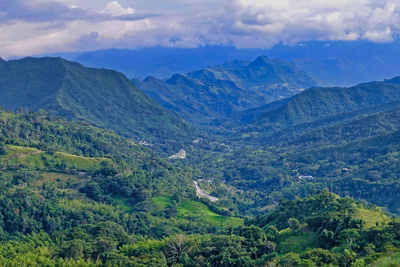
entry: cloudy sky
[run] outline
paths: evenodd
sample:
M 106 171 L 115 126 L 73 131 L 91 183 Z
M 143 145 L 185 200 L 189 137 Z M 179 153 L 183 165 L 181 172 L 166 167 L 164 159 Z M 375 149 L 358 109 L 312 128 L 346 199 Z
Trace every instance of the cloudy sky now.
M 400 0 L 240 0 L 67 0 L 0 0 L 0 56 L 4 58 L 62 52 L 75 52 L 111 48 L 129 48 L 155 46 L 196 47 L 200 45 L 233 45 L 237 47 L 249 47 L 268 48 L 280 42 L 287 44 L 294 44 L 301 41 L 318 40 L 367 40 L 373 42 L 391 42 L 400 30 Z

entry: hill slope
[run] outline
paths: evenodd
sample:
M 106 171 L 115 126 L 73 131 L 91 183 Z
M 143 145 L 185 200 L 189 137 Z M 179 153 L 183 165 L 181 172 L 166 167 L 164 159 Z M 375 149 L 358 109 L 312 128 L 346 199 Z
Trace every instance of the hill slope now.
M 374 82 L 363 84 L 348 88 L 312 88 L 302 92 L 294 97 L 266 105 L 253 110 L 245 111 L 239 114 L 231 122 L 242 123 L 259 127 L 270 128 L 278 130 L 293 126 L 324 120 L 342 114 L 351 113 L 360 110 L 368 110 L 386 104 L 400 100 L 400 87 L 397 83 L 386 81 L 388 82 Z
M 188 73 L 184 75 L 175 75 L 164 81 L 149 77 L 143 81 L 134 80 L 135 84 L 164 107 L 179 112 L 191 121 L 197 123 L 209 123 L 214 120 L 228 117 L 237 112 L 247 109 L 254 108 L 279 99 L 291 96 L 317 83 L 307 74 L 298 69 L 295 65 L 278 59 L 272 59 L 262 56 L 250 63 L 237 61 L 228 62 L 221 66 Z
M 132 84 L 123 74 L 111 70 L 86 68 L 79 64 L 67 61 L 60 58 L 26 58 L 21 60 L 17 60 L 0 63 L 0 92 L 2 96 L 0 100 L 0 106 L 12 110 L 23 108 L 27 110 L 34 110 L 43 109 L 51 113 L 71 119 L 82 119 L 101 127 L 110 128 L 123 135 L 136 138 L 141 138 L 149 141 L 162 143 L 170 141 L 176 142 L 183 141 L 191 141 L 192 130 L 189 124 L 180 116 L 172 112 L 165 110 Z

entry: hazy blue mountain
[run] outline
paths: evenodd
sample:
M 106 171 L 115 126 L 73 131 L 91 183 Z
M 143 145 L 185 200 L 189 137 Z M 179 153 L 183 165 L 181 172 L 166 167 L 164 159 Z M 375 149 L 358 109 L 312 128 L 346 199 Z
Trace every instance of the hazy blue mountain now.
M 134 49 L 131 50 L 127 49 L 123 50 L 115 49 L 102 50 L 80 53 L 62 54 L 61 56 L 81 63 L 86 66 L 113 69 L 122 72 L 131 78 L 143 79 L 148 76 L 153 76 L 159 78 L 166 78 L 178 73 L 184 73 L 213 66 L 222 64 L 226 61 L 231 60 L 243 60 L 248 61 L 262 54 L 264 50 L 260 49 L 237 49 L 233 47 L 217 46 L 206 46 L 197 48 L 179 48 L 157 47 Z
M 277 57 L 295 62 L 300 68 L 309 72 L 321 82 L 327 85 L 340 86 L 350 86 L 358 83 L 367 82 L 374 80 L 382 80 L 387 77 L 399 75 L 400 71 L 400 67 L 398 63 L 400 59 L 400 39 L 390 43 L 373 43 L 364 41 L 346 42 L 341 41 L 331 42 L 307 42 L 294 46 L 277 45 L 264 54 L 273 57 Z
M 128 77 L 142 79 L 148 76 L 153 76 L 159 78 L 166 78 L 176 73 L 184 73 L 217 65 L 223 64 L 223 62 L 236 60 L 243 61 L 249 61 L 259 55 L 265 55 L 272 58 L 279 58 L 294 62 L 301 69 L 309 72 L 322 84 L 328 86 L 347 86 L 373 80 L 382 80 L 386 77 L 399 75 L 400 67 L 398 63 L 400 59 L 400 40 L 390 43 L 373 43 L 362 41 L 349 42 L 337 41 L 322 42 L 318 41 L 306 42 L 291 46 L 279 44 L 270 49 L 241 49 L 225 46 L 208 46 L 196 48 L 173 48 L 157 47 L 127 50 L 112 49 L 81 53 L 59 54 L 64 57 L 81 63 L 87 66 L 114 69 L 125 73 Z
M 0 63 L 0 92 L 2 96 L 0 100 L 0 106 L 12 110 L 22 108 L 26 110 L 34 110 L 43 109 L 51 113 L 71 119 L 78 119 L 85 120 L 98 126 L 113 129 L 118 133 L 129 137 L 140 138 L 153 142 L 162 143 L 170 141 L 177 143 L 184 140 L 191 141 L 192 127 L 179 115 L 164 109 L 138 89 L 131 81 L 122 74 L 111 70 L 87 68 L 79 64 L 59 58 L 26 58 L 21 60 L 16 60 Z
M 165 108 L 172 109 L 182 114 L 191 121 L 197 123 L 208 123 L 216 119 L 220 120 L 245 109 L 254 108 L 279 99 L 288 97 L 316 84 L 315 80 L 309 75 L 290 63 L 279 59 L 271 59 L 261 56 L 249 63 L 238 61 L 230 61 L 221 66 L 190 72 L 185 75 L 177 74 L 166 80 L 161 80 L 149 77 L 142 81 L 138 80 L 133 80 L 136 85 Z

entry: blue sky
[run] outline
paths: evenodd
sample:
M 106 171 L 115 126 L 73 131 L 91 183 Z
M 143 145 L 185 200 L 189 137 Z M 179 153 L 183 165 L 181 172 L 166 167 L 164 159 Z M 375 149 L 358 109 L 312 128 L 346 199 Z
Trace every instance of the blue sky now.
M 373 42 L 390 42 L 399 31 L 400 23 L 400 0 L 229 0 L 54 0 L 0 0 L 0 56 L 4 58 L 52 53 L 86 51 L 111 48 L 130 48 L 154 46 L 195 47 L 202 45 L 233 45 L 237 47 L 249 47 L 268 48 L 278 43 L 293 44 L 304 41 L 317 40 L 343 40 L 347 41 L 366 40 Z

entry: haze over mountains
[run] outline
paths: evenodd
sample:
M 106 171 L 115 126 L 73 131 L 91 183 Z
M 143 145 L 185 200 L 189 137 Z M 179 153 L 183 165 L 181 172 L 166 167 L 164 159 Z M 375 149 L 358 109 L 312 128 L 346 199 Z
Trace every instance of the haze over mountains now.
M 150 75 L 159 78 L 167 78 L 176 73 L 185 73 L 222 64 L 230 60 L 240 60 L 249 61 L 261 55 L 265 55 L 271 58 L 278 58 L 293 62 L 301 69 L 308 72 L 319 81 L 322 86 L 351 86 L 359 83 L 380 80 L 400 74 L 399 60 L 400 50 L 399 39 L 389 43 L 373 43 L 362 41 L 347 42 L 343 41 L 336 41 L 322 42 L 318 41 L 304 42 L 292 46 L 286 45 L 277 45 L 270 49 L 238 49 L 233 47 L 209 46 L 183 49 L 158 47 L 130 50 L 124 50 L 112 49 L 81 53 L 63 54 L 57 54 L 88 66 L 113 69 L 123 72 L 130 78 L 143 79 Z

